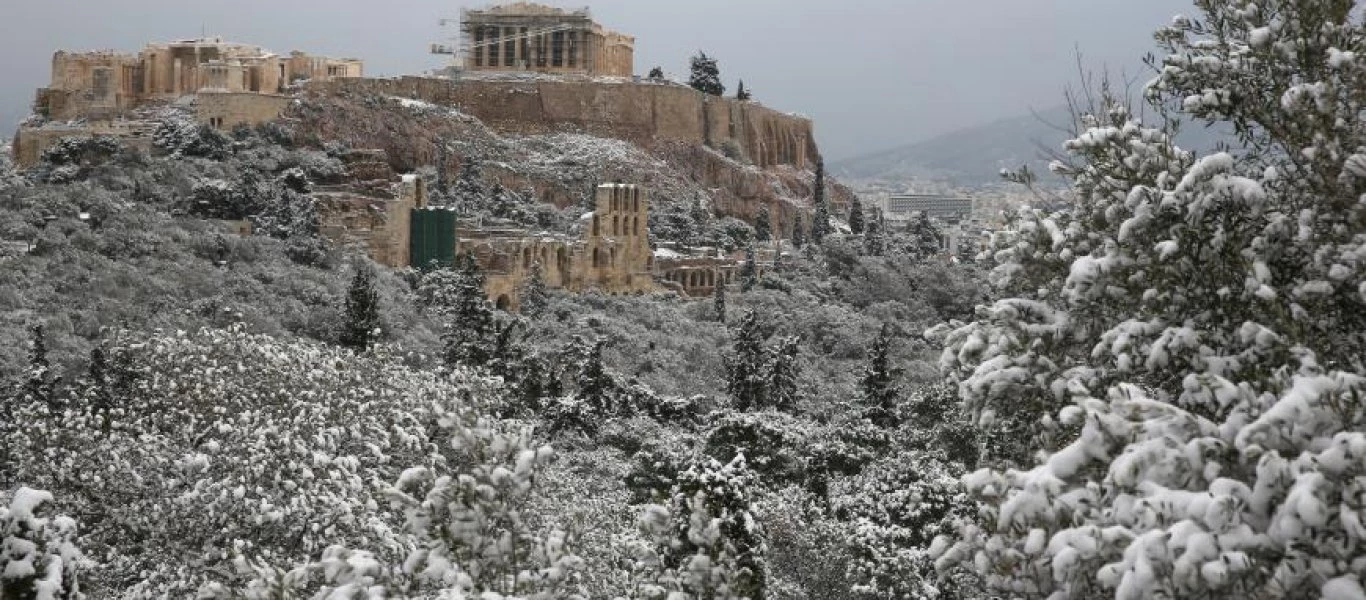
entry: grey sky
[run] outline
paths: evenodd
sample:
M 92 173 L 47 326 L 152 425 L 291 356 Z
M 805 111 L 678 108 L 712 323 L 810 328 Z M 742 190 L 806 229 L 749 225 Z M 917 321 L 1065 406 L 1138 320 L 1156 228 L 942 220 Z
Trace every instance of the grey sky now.
M 814 117 L 821 147 L 828 158 L 838 159 L 907 143 L 959 128 L 1058 104 L 1063 86 L 1075 79 L 1074 48 L 1080 48 L 1087 62 L 1142 75 L 1140 57 L 1152 48 L 1151 32 L 1179 12 L 1191 12 L 1189 0 L 591 0 L 595 17 L 609 27 L 637 36 L 636 70 L 642 74 L 657 64 L 674 76 L 685 76 L 688 57 L 700 49 L 718 58 L 729 93 L 741 77 L 759 101 L 778 109 Z M 458 16 L 460 2 L 433 0 L 241 0 L 226 2 L 174 0 L 0 0 L 0 125 L 8 136 L 37 89 L 48 81 L 51 53 L 58 49 L 85 50 L 111 48 L 133 52 L 148 41 L 197 37 L 202 31 L 284 52 L 296 49 L 322 54 L 364 58 L 370 75 L 416 74 L 441 65 L 443 58 L 427 54 L 428 45 L 444 36 L 437 19 Z M 576 0 L 556 5 L 576 7 L 589 0 Z

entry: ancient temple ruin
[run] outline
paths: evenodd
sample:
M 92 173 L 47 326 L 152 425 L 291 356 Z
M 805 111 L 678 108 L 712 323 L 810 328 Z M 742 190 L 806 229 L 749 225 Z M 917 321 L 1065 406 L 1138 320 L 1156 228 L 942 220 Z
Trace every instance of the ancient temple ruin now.
M 461 16 L 461 35 L 462 65 L 465 71 L 528 71 L 552 74 L 580 74 L 592 76 L 630 77 L 633 73 L 634 37 L 608 30 L 593 20 L 588 8 L 570 11 L 528 2 L 518 2 L 481 10 L 465 10 Z
M 303 79 L 322 80 L 363 76 L 363 63 L 356 59 L 335 59 L 294 52 L 286 56 L 278 55 L 258 46 L 228 42 L 219 37 L 148 44 L 138 55 L 107 51 L 75 53 L 60 51 L 53 55 L 51 83 L 38 91 L 35 108 L 38 114 L 52 120 L 67 121 L 76 119 L 103 120 L 124 116 L 131 110 L 149 102 L 172 100 L 185 95 L 206 93 L 280 95 L 291 83 Z

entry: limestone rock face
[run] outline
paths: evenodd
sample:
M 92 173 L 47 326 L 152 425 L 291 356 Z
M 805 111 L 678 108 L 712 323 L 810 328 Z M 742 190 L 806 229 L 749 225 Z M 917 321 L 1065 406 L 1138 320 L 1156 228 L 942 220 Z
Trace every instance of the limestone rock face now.
M 738 218 L 752 223 L 761 206 L 769 206 L 776 227 L 788 235 L 797 212 L 810 212 L 815 161 L 819 159 L 811 121 L 732 99 L 706 98 L 694 90 L 671 85 L 553 81 L 523 82 L 403 78 L 341 80 L 310 85 L 300 101 L 286 113 L 300 138 L 340 142 L 352 148 L 370 148 L 386 156 L 394 172 L 402 173 L 433 165 L 444 155 L 446 173 L 459 173 L 467 154 L 478 156 L 485 181 L 516 190 L 531 190 L 537 199 L 561 208 L 583 203 L 601 182 L 627 181 L 649 188 L 655 209 L 703 200 L 717 216 Z M 827 194 L 838 213 L 852 200 L 852 191 L 830 180 Z M 451 151 L 441 154 L 437 149 L 443 142 Z
M 809 119 L 772 110 L 756 103 L 708 96 L 684 86 L 654 83 L 609 82 L 586 80 L 506 81 L 472 79 L 459 81 L 430 78 L 408 77 L 392 79 L 346 79 L 310 84 L 311 89 L 331 95 L 355 94 L 359 93 L 411 99 L 456 109 L 480 120 L 496 131 L 506 134 L 542 134 L 571 131 L 629 141 L 649 150 L 662 142 L 682 142 L 721 148 L 733 143 L 753 165 L 763 168 L 786 165 L 802 169 L 812 169 L 820 157 L 815 141 L 812 123 Z

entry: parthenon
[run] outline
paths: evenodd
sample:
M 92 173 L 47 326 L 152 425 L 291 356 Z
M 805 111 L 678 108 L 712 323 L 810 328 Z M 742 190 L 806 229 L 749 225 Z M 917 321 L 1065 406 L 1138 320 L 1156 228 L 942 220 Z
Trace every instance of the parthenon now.
M 464 57 L 463 68 L 469 71 L 531 71 L 544 73 L 628 77 L 633 74 L 634 37 L 608 30 L 595 22 L 587 9 L 568 11 L 535 3 L 517 2 L 482 10 L 467 10 L 462 13 L 461 22 Z

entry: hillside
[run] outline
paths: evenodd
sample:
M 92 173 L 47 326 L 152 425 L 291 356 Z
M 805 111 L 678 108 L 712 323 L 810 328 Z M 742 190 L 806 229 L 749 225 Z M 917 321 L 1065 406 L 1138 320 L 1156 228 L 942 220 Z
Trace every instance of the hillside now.
M 478 270 L 383 270 L 318 234 L 313 189 L 384 182 L 413 169 L 433 182 L 432 197 L 473 215 L 551 229 L 573 228 L 594 183 L 617 178 L 645 183 L 653 192 L 652 239 L 737 245 L 755 234 L 741 218 L 762 204 L 802 211 L 810 202 L 811 173 L 778 166 L 760 169 L 705 146 L 673 143 L 649 147 L 580 132 L 500 133 L 454 108 L 374 94 L 302 96 L 278 123 L 224 133 L 194 125 L 186 111 L 160 110 L 150 152 L 96 138 L 59 143 L 36 168 L 20 174 L 0 159 L 0 523 L 8 547 L 33 548 L 22 560 L 96 598 L 318 597 L 324 587 L 364 583 L 403 598 L 448 598 L 450 589 L 499 591 L 500 597 L 627 598 L 642 585 L 710 597 L 734 580 L 769 598 L 837 597 L 856 586 L 917 590 L 932 572 L 927 562 L 882 557 L 888 548 L 911 552 L 959 516 L 947 500 L 977 455 L 975 435 L 958 421 L 948 388 L 935 386 L 934 354 L 918 333 L 941 321 L 966 317 L 983 295 L 972 267 L 949 265 L 905 249 L 920 246 L 891 234 L 875 252 L 862 240 L 833 234 L 713 298 L 697 301 L 672 292 L 625 296 L 547 290 L 540 305 L 514 316 L 488 304 Z M 374 309 L 364 320 L 376 346 L 344 348 L 357 303 Z M 889 515 L 868 491 L 902 483 L 916 490 Z M 881 401 L 864 400 L 864 371 L 881 363 Z M 695 555 L 715 561 L 715 573 L 699 581 L 684 568 Z M 749 364 L 745 394 L 731 393 L 736 361 Z M 249 236 L 223 222 L 246 217 L 256 226 Z M 41 545 L 9 541 L 14 533 L 41 536 Z
M 975 187 L 1000 182 L 1000 169 L 1014 169 L 1026 164 L 1038 174 L 1048 178 L 1046 153 L 1059 151 L 1068 136 L 1065 127 L 1072 120 L 1066 106 L 1058 106 L 1028 114 L 1005 118 L 977 126 L 957 130 L 908 145 L 840 161 L 832 165 L 832 172 L 845 179 L 893 182 L 908 182 L 918 180 L 944 181 L 958 186 Z M 1198 124 L 1184 126 L 1177 140 L 1182 147 L 1207 152 L 1220 137 L 1217 130 L 1209 130 Z

